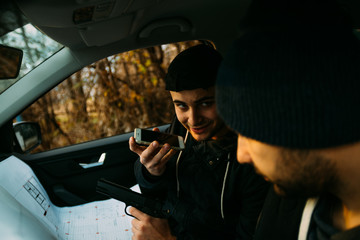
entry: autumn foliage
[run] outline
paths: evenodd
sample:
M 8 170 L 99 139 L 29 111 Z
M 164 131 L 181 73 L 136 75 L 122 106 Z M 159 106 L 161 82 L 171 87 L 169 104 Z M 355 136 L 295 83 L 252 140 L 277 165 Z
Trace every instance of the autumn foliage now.
M 187 42 L 164 45 L 117 54 L 96 62 L 75 73 L 24 111 L 20 116 L 26 121 L 35 121 L 40 123 L 42 133 L 43 143 L 35 151 L 44 151 L 55 148 L 133 131 L 134 127 L 146 127 L 157 126 L 171 122 L 174 112 L 169 93 L 165 90 L 164 79 L 168 66 L 174 57 L 183 50 L 199 43 L 196 41 Z

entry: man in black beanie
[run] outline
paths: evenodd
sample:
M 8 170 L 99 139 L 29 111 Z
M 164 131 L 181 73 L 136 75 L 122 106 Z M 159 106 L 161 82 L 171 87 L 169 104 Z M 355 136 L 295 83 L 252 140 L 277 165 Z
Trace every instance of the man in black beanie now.
M 309 26 L 307 28 L 295 27 L 250 31 L 234 43 L 218 72 L 216 92 L 216 100 L 219 113 L 227 125 L 238 132 L 237 160 L 241 163 L 249 163 L 255 166 L 257 172 L 273 183 L 274 188 L 267 197 L 255 235 L 255 239 L 309 239 L 313 240 L 332 239 L 336 240 L 360 239 L 360 114 L 356 107 L 360 105 L 360 44 L 350 27 L 340 26 Z
M 186 135 L 186 149 L 180 152 L 170 150 L 170 146 L 166 144 L 162 147 L 155 141 L 147 147 L 137 145 L 132 137 L 129 141 L 130 149 L 139 155 L 139 159 L 135 164 L 135 175 L 143 193 L 161 198 L 165 203 L 165 210 L 169 212 L 168 220 L 153 218 L 134 208 L 130 209 L 131 214 L 137 218 L 132 221 L 133 229 L 133 239 L 207 239 L 252 239 L 253 232 L 269 185 L 258 175 L 254 171 L 251 165 L 239 165 L 236 160 L 236 134 L 228 129 L 217 114 L 215 102 L 215 83 L 217 71 L 222 58 L 214 48 L 202 44 L 190 48 L 180 53 L 170 64 L 165 80 L 166 84 L 166 89 L 170 91 L 179 125 Z M 234 184 L 241 184 L 235 188 Z

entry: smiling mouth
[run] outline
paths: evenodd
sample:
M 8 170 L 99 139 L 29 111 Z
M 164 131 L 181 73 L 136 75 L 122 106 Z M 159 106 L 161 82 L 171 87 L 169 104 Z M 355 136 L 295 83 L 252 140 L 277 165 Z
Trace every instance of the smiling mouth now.
M 191 128 L 191 131 L 197 134 L 200 134 L 205 132 L 207 128 L 207 126 L 203 126 L 205 127 L 197 128 Z

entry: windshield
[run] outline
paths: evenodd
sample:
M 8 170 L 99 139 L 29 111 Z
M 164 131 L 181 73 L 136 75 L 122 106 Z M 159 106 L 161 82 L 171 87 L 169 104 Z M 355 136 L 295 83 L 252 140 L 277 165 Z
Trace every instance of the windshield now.
M 63 46 L 45 35 L 34 27 L 31 23 L 24 26 L 6 34 L 6 35 L 0 37 L 0 44 L 17 48 L 23 50 L 23 57 L 22 64 L 19 75 L 16 79 L 6 79 L 0 80 L 0 94 L 17 81 L 56 52 L 63 47 Z

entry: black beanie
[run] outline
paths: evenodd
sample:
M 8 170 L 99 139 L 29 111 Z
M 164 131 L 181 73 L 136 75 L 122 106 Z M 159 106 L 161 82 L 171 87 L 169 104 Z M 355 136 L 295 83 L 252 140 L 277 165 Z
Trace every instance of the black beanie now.
M 210 46 L 203 44 L 188 48 L 176 56 L 169 66 L 168 71 L 165 77 L 166 90 L 178 92 L 184 90 L 191 90 L 199 88 L 205 89 L 211 87 L 215 85 L 218 68 L 222 60 L 220 53 Z
M 219 114 L 229 126 L 244 136 L 269 144 L 290 148 L 304 149 L 325 148 L 352 143 L 360 140 L 360 114 L 357 108 L 360 104 L 360 48 L 359 41 L 352 32 L 347 29 L 330 29 L 331 31 L 316 29 L 310 31 L 295 29 L 295 30 L 251 32 L 236 41 L 220 66 L 217 78 L 216 99 Z

